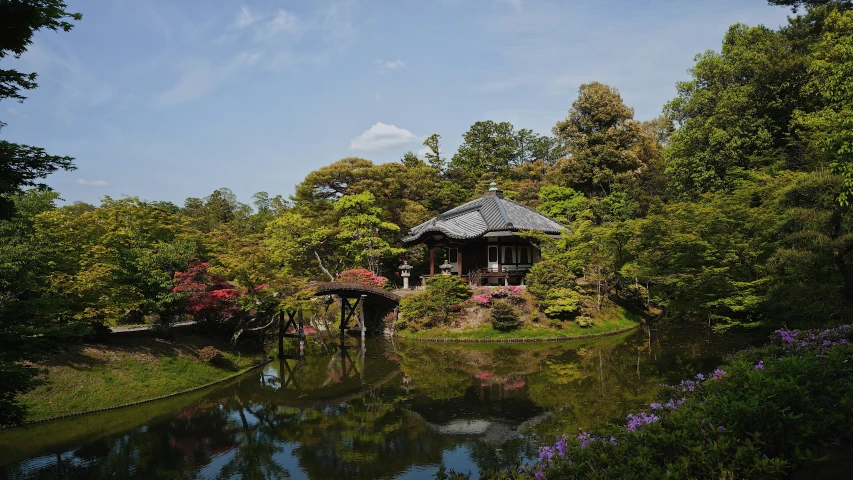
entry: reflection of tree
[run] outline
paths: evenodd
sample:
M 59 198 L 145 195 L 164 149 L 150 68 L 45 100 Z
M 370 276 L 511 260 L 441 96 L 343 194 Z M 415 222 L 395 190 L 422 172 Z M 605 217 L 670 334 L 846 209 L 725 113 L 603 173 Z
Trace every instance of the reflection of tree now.
M 284 450 L 277 437 L 275 427 L 266 416 L 254 412 L 245 406 L 239 397 L 235 397 L 236 411 L 240 420 L 239 428 L 240 432 L 238 439 L 240 445 L 226 465 L 222 467 L 216 478 L 273 479 L 290 478 L 289 472 L 276 462 L 274 455 Z M 258 420 L 253 423 L 249 422 L 246 415 L 247 411 Z
M 150 424 L 70 449 L 57 447 L 36 460 L 0 470 L 2 478 L 185 478 L 203 475 L 220 478 L 286 478 L 284 447 L 291 444 L 300 469 L 311 478 L 391 478 L 416 466 L 438 465 L 444 452 L 463 445 L 478 468 L 512 467 L 521 459 L 536 455 L 529 440 L 531 432 L 545 442 L 558 434 L 592 426 L 600 421 L 617 420 L 651 402 L 658 385 L 713 369 L 721 359 L 719 354 L 740 348 L 725 337 L 706 337 L 700 332 L 638 332 L 596 340 L 549 344 L 495 345 L 449 345 L 400 343 L 394 351 L 391 345 L 378 342 L 368 346 L 364 369 L 358 360 L 358 372 L 330 382 L 330 358 L 335 371 L 342 366 L 334 351 L 310 353 L 305 359 L 275 362 L 199 399 L 170 418 L 151 420 Z M 473 420 L 489 425 L 486 433 L 447 433 L 446 426 Z M 221 455 L 221 463 L 211 461 Z

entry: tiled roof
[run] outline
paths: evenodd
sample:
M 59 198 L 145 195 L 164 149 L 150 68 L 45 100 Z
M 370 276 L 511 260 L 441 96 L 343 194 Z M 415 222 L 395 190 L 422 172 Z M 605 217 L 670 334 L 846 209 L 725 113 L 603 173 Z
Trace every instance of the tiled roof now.
M 477 238 L 489 232 L 531 230 L 552 234 L 559 234 L 566 227 L 531 208 L 505 198 L 501 195 L 487 195 L 445 212 L 411 229 L 408 236 L 401 240 L 406 243 L 414 242 L 431 233 L 442 234 L 450 238 L 460 240 Z

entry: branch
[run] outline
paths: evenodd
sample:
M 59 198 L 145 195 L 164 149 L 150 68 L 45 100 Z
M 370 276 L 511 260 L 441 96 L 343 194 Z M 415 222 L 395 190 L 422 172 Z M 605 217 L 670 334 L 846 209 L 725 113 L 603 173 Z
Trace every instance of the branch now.
M 332 276 L 330 272 L 325 268 L 321 259 L 321 258 L 316 250 L 312 250 L 318 262 L 320 268 L 329 278 L 331 282 L 335 282 L 334 276 Z

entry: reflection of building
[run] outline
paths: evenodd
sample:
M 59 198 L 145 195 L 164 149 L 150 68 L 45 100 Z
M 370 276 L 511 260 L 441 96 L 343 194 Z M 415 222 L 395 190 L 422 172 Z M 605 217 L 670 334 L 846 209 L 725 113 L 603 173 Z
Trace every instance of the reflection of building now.
M 541 259 L 539 250 L 528 240 L 518 234 L 522 231 L 534 231 L 557 236 L 566 227 L 531 208 L 505 198 L 502 192 L 493 182 L 491 188 L 482 197 L 445 212 L 413 228 L 402 242 L 427 244 L 429 251 L 429 276 L 436 274 L 436 248 L 443 249 L 446 254 L 446 261 L 452 274 L 485 283 L 521 283 L 530 267 Z
M 462 397 L 441 401 L 439 406 L 435 401 L 417 400 L 409 407 L 409 411 L 421 418 L 434 431 L 443 435 L 472 437 L 491 445 L 498 446 L 517 437 L 528 429 L 548 417 L 550 413 L 532 403 L 526 395 L 495 395 L 487 394 L 483 398 L 481 388 L 472 388 Z

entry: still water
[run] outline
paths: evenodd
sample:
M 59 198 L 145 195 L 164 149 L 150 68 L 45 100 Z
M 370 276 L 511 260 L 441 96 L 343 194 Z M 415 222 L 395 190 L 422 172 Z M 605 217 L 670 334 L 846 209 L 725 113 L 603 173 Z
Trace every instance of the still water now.
M 369 339 L 363 349 L 356 343 L 342 350 L 336 346 L 310 345 L 305 359 L 278 360 L 229 382 L 200 392 L 130 408 L 36 425 L 21 429 L 0 431 L 0 478 L 79 479 L 120 478 L 158 479 L 189 478 L 394 479 L 432 478 L 440 464 L 462 472 L 521 464 L 535 455 L 537 443 L 593 426 L 600 421 L 618 420 L 653 401 L 658 386 L 713 369 L 728 354 L 762 339 L 714 335 L 705 331 L 639 329 L 622 335 L 582 341 L 529 344 L 435 344 Z

